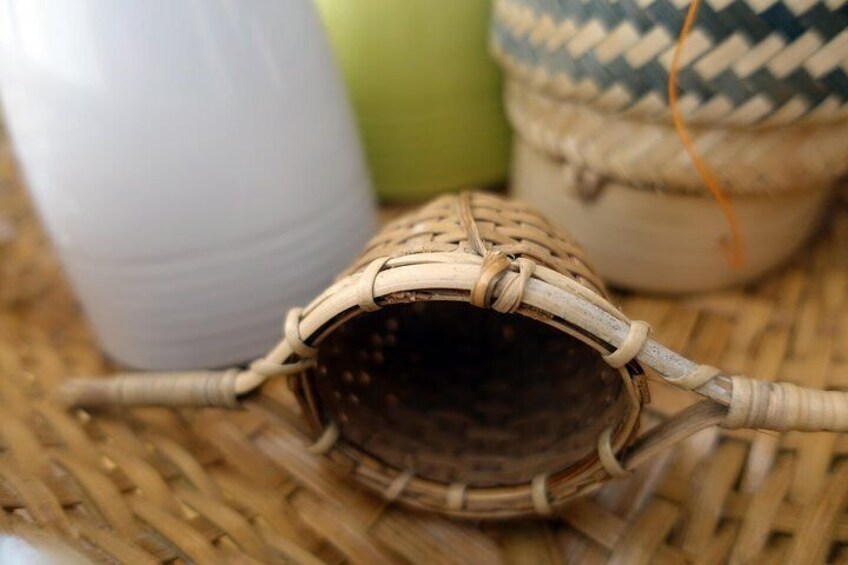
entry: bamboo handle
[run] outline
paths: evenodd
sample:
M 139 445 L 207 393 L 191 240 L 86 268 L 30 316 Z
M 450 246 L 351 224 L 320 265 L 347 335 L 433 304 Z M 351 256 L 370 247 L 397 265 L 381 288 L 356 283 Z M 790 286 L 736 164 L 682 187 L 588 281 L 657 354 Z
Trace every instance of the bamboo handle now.
M 59 391 L 65 405 L 87 408 L 107 406 L 186 406 L 235 408 L 239 405 L 235 386 L 238 370 L 222 372 L 160 373 L 130 374 L 120 375 L 104 379 L 90 379 L 80 378 L 67 380 Z
M 88 408 L 108 406 L 145 406 L 238 408 L 240 397 L 254 390 L 269 378 L 297 374 L 315 365 L 312 358 L 282 364 L 264 357 L 255 361 L 245 370 L 180 372 L 176 373 L 132 373 L 115 375 L 107 378 L 72 378 L 62 384 L 59 394 L 65 405 Z
M 723 423 L 726 428 L 739 428 L 767 429 L 779 431 L 832 431 L 841 432 L 848 431 L 848 393 L 837 391 L 828 391 L 805 388 L 789 383 L 774 383 L 734 375 L 731 379 L 732 385 L 732 394 L 727 415 Z
M 726 428 L 768 429 L 778 431 L 825 431 L 848 432 L 848 393 L 804 388 L 793 384 L 762 381 L 743 376 L 730 376 L 709 365 L 699 365 L 672 351 L 650 337 L 650 327 L 643 321 L 604 320 L 608 328 L 613 328 L 615 332 L 610 340 L 616 343 L 616 349 L 603 357 L 613 367 L 623 367 L 635 358 L 653 368 L 663 380 L 675 387 L 696 392 L 725 407 L 727 412 L 721 423 Z
M 781 431 L 821 431 L 848 432 L 848 392 L 828 391 L 805 388 L 789 383 L 774 383 L 741 376 L 729 377 L 732 384 L 731 398 L 729 406 L 707 399 L 689 407 L 645 433 L 629 448 L 621 463 L 622 470 L 630 472 L 659 452 L 664 451 L 700 430 L 717 425 L 732 429 L 742 428 Z

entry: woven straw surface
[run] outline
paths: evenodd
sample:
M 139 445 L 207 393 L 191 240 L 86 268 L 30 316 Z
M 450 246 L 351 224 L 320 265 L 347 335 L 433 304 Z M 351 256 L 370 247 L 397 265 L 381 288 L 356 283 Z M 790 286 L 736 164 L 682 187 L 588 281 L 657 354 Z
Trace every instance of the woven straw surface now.
M 26 536 L 58 538 L 97 560 L 130 562 L 181 561 L 205 562 L 410 563 L 705 562 L 737 561 L 842 562 L 848 560 L 848 467 L 843 460 L 848 444 L 844 435 L 703 431 L 628 479 L 610 484 L 593 497 L 572 504 L 554 520 L 478 526 L 386 505 L 334 474 L 327 462 L 306 453 L 307 436 L 285 384 L 272 384 L 243 411 L 145 409 L 113 414 L 66 413 L 49 398 L 62 376 L 101 373 L 113 369 L 100 356 L 19 186 L 5 148 L 0 183 L 0 501 L 3 507 L 0 528 Z M 661 340 L 697 360 L 764 378 L 776 377 L 819 387 L 848 388 L 848 207 L 844 203 L 835 209 L 828 230 L 791 266 L 751 289 L 678 300 L 631 295 L 620 298 L 626 313 L 651 322 Z M 694 400 L 689 394 L 655 385 L 647 421 L 675 411 Z
M 584 105 L 554 99 L 519 81 L 508 81 L 505 91 L 505 104 L 511 123 L 520 137 L 540 151 L 605 178 L 628 184 L 636 189 L 652 189 L 699 194 L 707 194 L 705 185 L 688 157 L 677 133 L 671 125 L 627 118 L 598 111 Z M 727 192 L 733 195 L 771 194 L 781 192 L 807 192 L 829 188 L 839 176 L 848 171 L 848 120 L 814 127 L 792 127 L 752 130 L 717 127 L 692 127 L 691 135 L 701 158 L 708 163 Z

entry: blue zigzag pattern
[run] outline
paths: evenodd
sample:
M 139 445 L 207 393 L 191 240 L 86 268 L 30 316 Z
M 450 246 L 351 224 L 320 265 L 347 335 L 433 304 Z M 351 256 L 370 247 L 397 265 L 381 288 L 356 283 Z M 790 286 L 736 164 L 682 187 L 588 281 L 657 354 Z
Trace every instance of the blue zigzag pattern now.
M 652 91 L 664 97 L 668 74 L 657 59 L 634 69 L 622 55 L 605 64 L 600 63 L 592 49 L 577 58 L 572 58 L 564 48 L 551 51 L 543 45 L 534 45 L 527 34 L 519 36 L 503 22 L 495 18 L 491 38 L 503 50 L 527 66 L 565 74 L 575 81 L 589 78 L 603 90 L 617 84 L 626 88 L 634 102 Z M 820 1 L 798 17 L 779 1 L 758 15 L 745 0 L 737 0 L 718 12 L 706 2 L 702 3 L 695 26 L 709 37 L 715 47 L 734 34 L 741 34 L 754 44 L 777 32 L 788 43 L 796 40 L 809 30 L 815 30 L 825 44 L 848 27 L 848 3 L 832 11 Z M 835 96 L 843 103 L 848 102 L 848 75 L 839 67 L 816 79 L 800 66 L 784 78 L 778 78 L 764 66 L 743 79 L 728 69 L 707 81 L 690 65 L 680 70 L 679 83 L 683 91 L 697 95 L 705 102 L 720 93 L 738 106 L 757 95 L 766 95 L 777 108 L 799 95 L 814 108 L 829 96 Z M 638 6 L 635 0 L 590 0 L 584 3 L 579 0 L 521 0 L 518 4 L 531 8 L 537 15 L 548 14 L 558 23 L 569 19 L 579 28 L 594 20 L 602 24 L 610 32 L 625 21 L 643 35 L 660 25 L 674 38 L 678 34 L 685 17 L 686 9 L 679 9 L 667 0 L 656 0 L 645 8 Z

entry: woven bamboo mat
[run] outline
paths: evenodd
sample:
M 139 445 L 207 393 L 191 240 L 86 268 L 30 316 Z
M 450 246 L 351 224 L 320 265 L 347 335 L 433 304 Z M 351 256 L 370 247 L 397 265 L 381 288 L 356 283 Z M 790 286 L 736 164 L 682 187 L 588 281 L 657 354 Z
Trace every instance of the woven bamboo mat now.
M 6 146 L 0 152 L 0 449 L 0 530 L 61 540 L 94 560 L 116 562 L 470 563 L 568 563 L 759 562 L 848 562 L 848 462 L 848 436 L 828 433 L 798 434 L 704 431 L 628 479 L 611 484 L 592 498 L 574 503 L 555 520 L 475 525 L 389 506 L 354 487 L 304 449 L 308 443 L 285 385 L 269 387 L 243 411 L 233 412 L 148 409 L 112 414 L 65 413 L 49 396 L 62 376 L 104 373 L 114 369 L 100 355 L 20 187 Z M 661 340 L 697 360 L 763 378 L 778 378 L 819 387 L 848 388 L 848 207 L 844 201 L 835 207 L 828 229 L 790 266 L 750 289 L 682 299 L 624 295 L 620 302 L 631 317 L 651 321 Z M 689 395 L 655 385 L 649 419 L 674 411 L 692 401 Z

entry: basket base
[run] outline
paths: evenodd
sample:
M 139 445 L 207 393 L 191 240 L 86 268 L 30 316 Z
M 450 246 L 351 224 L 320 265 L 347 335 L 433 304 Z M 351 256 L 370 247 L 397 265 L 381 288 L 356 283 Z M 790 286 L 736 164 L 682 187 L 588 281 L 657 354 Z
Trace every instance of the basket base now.
M 722 243 L 728 232 L 725 219 L 718 205 L 706 195 L 678 194 L 639 189 L 615 181 L 606 182 L 597 194 L 590 198 L 580 194 L 579 174 L 576 169 L 539 151 L 520 138 L 515 139 L 512 185 L 514 194 L 543 210 L 554 221 L 564 227 L 587 252 L 596 269 L 605 280 L 617 286 L 643 291 L 673 293 L 707 291 L 751 280 L 777 266 L 793 254 L 814 231 L 832 191 L 828 189 L 807 190 L 770 195 L 736 197 L 733 202 L 742 233 L 745 249 L 745 264 L 737 271 L 728 266 Z

